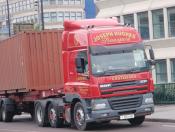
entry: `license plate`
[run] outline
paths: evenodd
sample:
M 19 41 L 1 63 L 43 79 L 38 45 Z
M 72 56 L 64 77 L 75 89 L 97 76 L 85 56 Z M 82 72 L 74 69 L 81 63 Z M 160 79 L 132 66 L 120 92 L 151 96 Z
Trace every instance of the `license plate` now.
M 134 114 L 129 114 L 127 115 L 122 115 L 120 116 L 120 120 L 131 119 L 135 117 Z

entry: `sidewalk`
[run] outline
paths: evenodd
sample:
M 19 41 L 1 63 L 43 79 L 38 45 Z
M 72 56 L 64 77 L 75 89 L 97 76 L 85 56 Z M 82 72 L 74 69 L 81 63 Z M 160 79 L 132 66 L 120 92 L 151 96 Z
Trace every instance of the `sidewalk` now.
M 158 106 L 155 106 L 155 112 L 151 115 L 146 117 L 146 121 L 159 122 L 166 122 L 175 123 L 175 105 L 162 105 Z

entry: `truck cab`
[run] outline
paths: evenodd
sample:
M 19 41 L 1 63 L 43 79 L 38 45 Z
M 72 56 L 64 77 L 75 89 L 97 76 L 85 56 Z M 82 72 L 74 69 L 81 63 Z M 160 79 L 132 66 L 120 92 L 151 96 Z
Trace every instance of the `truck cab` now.
M 64 91 L 68 102 L 70 102 L 77 98 L 81 104 L 74 112 L 78 114 L 75 115 L 74 123 L 78 129 L 86 129 L 87 123 L 97 121 L 109 121 L 113 119 L 127 119 L 133 125 L 140 125 L 144 120 L 146 115 L 152 114 L 154 110 L 153 95 L 154 87 L 151 72 L 151 68 L 154 58 L 152 50 L 150 50 L 151 60 L 148 60 L 143 42 L 138 32 L 134 28 L 119 24 L 116 19 L 98 19 L 94 20 L 72 21 L 66 21 L 64 24 L 65 30 L 63 33 L 63 53 L 64 69 L 64 78 L 65 84 Z

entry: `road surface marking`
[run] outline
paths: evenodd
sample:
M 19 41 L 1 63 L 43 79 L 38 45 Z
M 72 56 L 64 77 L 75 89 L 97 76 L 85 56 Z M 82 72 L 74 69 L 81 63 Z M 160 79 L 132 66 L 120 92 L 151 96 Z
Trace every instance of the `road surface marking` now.
M 0 131 L 15 132 L 40 132 L 38 131 L 32 131 L 20 130 L 16 130 L 4 129 L 0 129 Z
M 175 125 L 161 125 L 164 127 L 168 127 L 175 128 Z

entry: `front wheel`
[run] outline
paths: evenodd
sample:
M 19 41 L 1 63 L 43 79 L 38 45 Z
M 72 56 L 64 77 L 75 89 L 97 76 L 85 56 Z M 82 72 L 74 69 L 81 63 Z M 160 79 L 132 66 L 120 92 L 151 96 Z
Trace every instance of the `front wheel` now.
M 128 120 L 132 126 L 137 126 L 141 125 L 144 121 L 145 120 L 145 116 L 141 116 L 139 117 L 135 117 L 134 119 L 130 119 Z
M 85 117 L 85 112 L 83 106 L 80 102 L 77 102 L 74 107 L 73 118 L 74 119 L 74 123 L 75 127 L 79 130 L 86 130 L 87 128 L 87 123 Z

